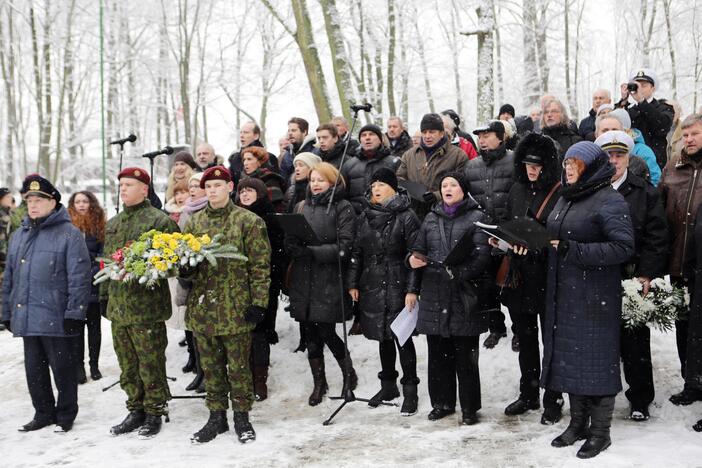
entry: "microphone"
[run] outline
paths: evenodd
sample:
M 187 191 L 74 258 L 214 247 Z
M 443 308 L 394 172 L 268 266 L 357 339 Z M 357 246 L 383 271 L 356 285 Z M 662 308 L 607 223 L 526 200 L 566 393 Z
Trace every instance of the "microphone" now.
M 353 112 L 358 112 L 362 110 L 366 112 L 370 112 L 372 108 L 372 106 L 369 102 L 364 104 L 352 104 L 350 108 Z
M 160 155 L 168 155 L 173 154 L 174 150 L 173 148 L 169 146 L 165 146 L 163 149 L 143 154 L 142 157 L 147 158 L 153 158 Z
M 130 136 L 124 138 L 113 141 L 108 144 L 113 145 L 122 145 L 126 143 L 127 142 L 134 142 L 137 140 L 137 136 L 133 134 L 128 135 Z

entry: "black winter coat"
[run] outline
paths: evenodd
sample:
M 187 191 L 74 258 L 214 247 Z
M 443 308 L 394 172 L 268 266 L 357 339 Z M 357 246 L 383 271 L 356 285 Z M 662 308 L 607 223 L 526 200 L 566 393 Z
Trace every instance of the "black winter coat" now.
M 639 177 L 629 171 L 625 180 L 616 190 L 623 195 L 629 207 L 635 238 L 635 254 L 624 265 L 623 276 L 629 278 L 643 276 L 651 279 L 664 276 L 668 259 L 668 237 L 667 222 L 659 191 Z
M 470 193 L 480 205 L 482 209 L 486 212 L 493 222 L 498 223 L 506 219 L 507 195 L 513 183 L 514 161 L 513 152 L 507 150 L 502 144 L 497 150 L 479 152 L 480 156 L 468 162 L 464 169 L 464 174 L 468 184 Z
M 86 245 L 90 256 L 91 268 L 91 279 L 100 271 L 100 262 L 95 259 L 103 256 L 104 250 L 104 244 L 91 234 L 84 234 Z M 99 303 L 99 286 L 93 285 L 91 289 L 90 297 L 89 299 L 90 303 Z
M 287 188 L 284 199 L 287 213 L 293 213 L 297 204 L 306 198 L 309 181 L 308 178 L 300 181 L 296 181 Z
M 664 100 L 658 100 L 654 98 L 651 102 L 644 101 L 634 106 L 629 106 L 627 109 L 631 119 L 631 127 L 639 130 L 643 136 L 645 143 L 652 149 L 656 156 L 656 160 L 661 168 L 665 167 L 667 160 L 667 136 L 672 124 L 674 116 L 674 108 Z
M 454 216 L 450 217 L 444 211 L 441 203 L 436 203 L 424 220 L 411 251 L 421 253 L 433 261 L 422 270 L 417 331 L 426 335 L 455 336 L 477 336 L 486 331 L 488 323 L 487 315 L 477 310 L 465 310 L 459 294 L 458 287 L 464 287 L 463 282 L 480 282 L 491 261 L 490 249 L 487 234 L 474 225 L 475 221 L 485 222 L 489 219 L 479 208 L 478 202 L 469 197 L 462 202 Z M 451 280 L 445 268 L 435 263 L 443 261 L 451 250 L 467 232 L 471 233 L 473 244 L 471 250 L 464 263 L 451 269 L 455 278 Z M 440 232 L 442 224 L 448 244 L 444 245 Z
M 271 249 L 271 289 L 275 289 L 279 290 L 282 286 L 282 282 L 287 268 L 288 261 L 284 246 L 284 240 L 285 234 L 273 217 L 276 211 L 272 203 L 267 199 L 257 199 L 251 206 L 245 206 L 239 203 L 239 206 L 252 212 L 261 218 L 265 221 L 268 236 Z
M 364 210 L 366 205 L 365 194 L 369 186 L 370 180 L 375 171 L 383 167 L 389 169 L 395 173 L 400 164 L 401 160 L 399 157 L 391 156 L 388 148 L 382 145 L 374 154 L 369 155 L 362 151 L 358 154 L 345 162 L 341 172 L 345 180 L 349 199 L 358 215 Z
M 581 120 L 578 129 L 578 133 L 584 140 L 595 141 L 596 119 L 596 110 L 590 109 L 588 116 Z
M 315 148 L 311 151 L 320 157 L 323 161 L 331 164 L 338 169 L 340 168 L 345 147 L 345 142 L 339 140 L 333 148 L 328 151 L 323 151 L 319 148 Z M 344 161 L 348 161 L 356 155 L 350 144 Z
M 559 155 L 559 160 L 562 161 L 567 150 L 574 144 L 582 140 L 581 136 L 572 128 L 568 125 L 561 125 L 563 124 L 542 128 L 542 134 L 551 138 L 556 142 Z
M 410 207 L 411 203 L 409 196 L 403 188 L 385 206 L 369 203 L 359 218 L 349 271 L 349 288 L 359 289 L 359 307 L 361 324 L 364 336 L 369 339 L 380 341 L 392 339 L 393 335 L 390 329 L 390 325 L 404 307 L 404 300 L 407 293 L 419 293 L 419 284 L 417 272 L 407 267 L 405 261 L 409 247 L 414 244 L 420 227 L 419 219 Z
M 401 158 L 404 153 L 413 146 L 412 140 L 410 136 L 407 132 L 403 130 L 402 134 L 396 139 L 394 141 L 388 137 L 388 141 L 390 142 L 390 155 Z
M 328 323 L 342 323 L 342 306 L 339 287 L 338 257 L 342 255 L 342 275 L 345 276 L 355 234 L 355 213 L 350 203 L 344 199 L 343 190 L 337 189 L 331 212 L 327 215 L 327 204 L 331 196 L 332 188 L 320 194 L 313 195 L 309 192 L 303 207 L 302 213 L 320 241 L 322 245 L 308 246 L 305 255 L 292 259 L 289 292 L 291 317 L 299 321 L 304 321 Z M 351 311 L 350 297 L 346 292 L 346 284 L 344 280 L 343 302 L 344 310 L 347 316 Z M 291 245 L 300 244 L 299 240 L 286 234 L 285 240 L 286 250 L 289 254 Z M 339 241 L 340 251 L 337 245 L 337 220 Z
M 620 367 L 620 328 L 622 297 L 621 282 L 621 265 L 634 254 L 634 234 L 628 207 L 624 198 L 611 187 L 611 180 L 614 170 L 604 156 L 588 166 L 579 182 L 563 189 L 562 196 L 548 218 L 547 227 L 550 238 L 560 240 L 559 249 L 549 249 L 549 264 L 546 306 L 546 322 L 543 328 L 544 350 L 541 385 L 548 389 L 580 395 L 614 395 L 621 390 Z

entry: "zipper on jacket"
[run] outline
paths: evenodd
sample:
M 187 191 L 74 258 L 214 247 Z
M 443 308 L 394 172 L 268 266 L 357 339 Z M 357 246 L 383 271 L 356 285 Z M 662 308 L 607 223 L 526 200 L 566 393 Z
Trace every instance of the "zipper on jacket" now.
M 691 204 L 692 200 L 697 177 L 698 173 L 698 169 L 694 169 L 693 178 L 689 189 L 685 217 L 684 236 L 684 240 L 681 260 L 680 269 L 680 278 L 683 274 L 683 265 L 685 261 L 686 256 L 686 252 L 688 232 L 689 221 Z

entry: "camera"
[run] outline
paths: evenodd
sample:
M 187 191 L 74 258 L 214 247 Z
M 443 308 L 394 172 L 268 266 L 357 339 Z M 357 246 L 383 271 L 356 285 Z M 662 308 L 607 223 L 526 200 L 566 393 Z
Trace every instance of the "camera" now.
M 636 92 L 638 89 L 638 84 L 635 82 L 631 82 L 627 84 L 627 90 L 630 92 Z

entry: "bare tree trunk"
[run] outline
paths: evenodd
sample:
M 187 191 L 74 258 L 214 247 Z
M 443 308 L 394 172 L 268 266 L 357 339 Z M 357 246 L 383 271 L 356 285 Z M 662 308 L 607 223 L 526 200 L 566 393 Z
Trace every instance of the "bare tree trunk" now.
M 449 48 L 451 52 L 451 56 L 453 72 L 453 82 L 456 95 L 457 109 L 458 114 L 462 114 L 463 110 L 463 104 L 459 64 L 459 32 L 461 28 L 457 20 L 459 12 L 455 1 L 450 12 L 450 24 L 446 24 L 439 13 L 438 18 Z M 441 8 L 439 2 L 435 3 L 437 10 Z
M 498 103 L 504 103 L 504 90 L 503 81 L 502 58 L 501 47 L 500 30 L 498 22 L 499 15 L 497 15 L 495 1 L 492 2 L 493 12 L 493 16 L 495 19 L 495 23 L 493 31 L 494 35 L 496 58 L 496 75 L 497 81 L 496 85 L 497 91 L 495 99 Z
M 677 99 L 677 69 L 674 45 L 673 44 L 672 32 L 670 16 L 670 6 L 673 0 L 662 0 L 662 4 L 664 9 L 664 14 L 666 25 L 668 49 L 669 51 L 671 63 L 671 86 L 673 93 L 673 99 Z
M 576 26 L 575 49 L 575 53 L 574 60 L 575 60 L 574 69 L 573 99 L 577 110 L 578 104 L 579 68 L 580 63 L 579 62 L 580 42 L 581 32 L 581 28 L 584 10 L 585 6 L 585 2 L 583 1 L 579 9 Z
M 570 65 L 570 20 L 569 16 L 570 6 L 570 0 L 564 0 L 564 25 L 565 29 L 564 36 L 565 60 L 565 83 L 567 99 L 570 113 L 571 116 L 577 115 L 577 109 L 573 97 L 573 91 L 571 86 Z
M 351 79 L 349 60 L 345 53 L 344 40 L 339 21 L 340 16 L 336 4 L 335 0 L 319 0 L 322 8 L 326 31 L 331 54 L 335 80 L 338 92 L 342 113 L 348 120 L 350 116 L 349 104 L 354 95 Z
M 693 111 L 697 111 L 700 79 L 702 74 L 702 35 L 700 26 L 698 26 L 698 19 L 697 0 L 695 0 L 693 8 L 692 29 L 692 36 L 693 46 L 695 53 L 694 55 L 695 61 L 693 76 L 694 91 L 693 94 Z
M 538 104 L 541 93 L 541 86 L 539 78 L 539 69 L 537 64 L 536 47 L 536 0 L 523 0 L 522 5 L 523 52 L 524 82 L 523 104 L 527 110 Z
M 395 68 L 396 40 L 397 31 L 396 24 L 396 17 L 394 0 L 387 0 L 388 16 L 388 30 L 389 40 L 387 56 L 387 62 L 388 66 L 387 75 L 387 89 L 388 109 L 391 116 L 397 115 L 396 111 L 394 79 Z
M 478 19 L 478 25 L 475 30 L 461 33 L 465 35 L 476 35 L 478 44 L 477 76 L 477 120 L 480 124 L 493 118 L 494 112 L 494 85 L 493 81 L 494 47 L 493 31 L 495 26 L 493 0 L 484 0 L 477 5 L 476 12 Z
M 649 0 L 641 0 L 641 31 L 643 42 L 642 54 L 644 67 L 650 67 L 650 61 L 651 41 L 657 6 L 657 0 L 653 0 L 649 11 Z
M 549 82 L 550 66 L 548 61 L 547 46 L 547 32 L 548 24 L 547 20 L 548 0 L 538 0 L 540 4 L 539 9 L 539 16 L 536 25 L 536 45 L 538 53 L 537 58 L 538 68 L 540 76 L 541 87 L 540 94 L 546 94 L 549 90 Z
M 14 157 L 17 153 L 14 146 L 14 136 L 17 131 L 16 96 L 16 89 L 14 85 L 15 81 L 16 47 L 13 18 L 14 9 L 7 4 L 2 6 L 7 18 L 7 37 L 4 32 L 3 19 L 0 17 L 0 70 L 2 75 L 5 92 L 5 113 L 6 117 L 5 122 L 5 171 L 3 184 L 8 187 L 13 187 L 15 171 Z
M 402 65 L 401 94 L 400 115 L 403 121 L 407 122 L 409 115 L 409 97 L 408 93 L 409 85 L 409 66 L 407 58 L 407 47 L 400 47 L 400 60 Z M 407 29 L 405 20 L 406 16 L 401 8 L 399 13 L 400 27 L 400 43 L 404 44 L 407 36 Z
M 416 38 L 419 55 L 423 76 L 425 89 L 429 108 L 431 113 L 435 113 L 435 106 L 432 94 L 431 86 L 431 82 L 430 82 L 425 51 L 424 46 L 424 42 L 421 34 L 419 30 L 418 23 L 414 22 L 415 26 Z
M 50 144 L 52 133 L 52 88 L 51 84 L 50 9 L 49 0 L 45 0 L 45 19 L 42 32 L 43 40 L 40 48 L 36 22 L 36 16 L 33 4 L 30 8 L 30 23 L 35 90 L 36 96 L 37 119 L 39 130 L 39 145 L 37 159 L 37 170 L 51 178 Z

